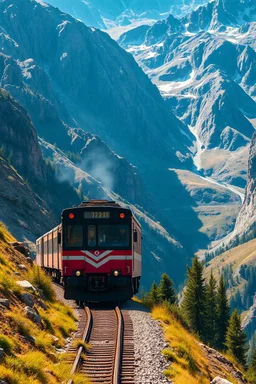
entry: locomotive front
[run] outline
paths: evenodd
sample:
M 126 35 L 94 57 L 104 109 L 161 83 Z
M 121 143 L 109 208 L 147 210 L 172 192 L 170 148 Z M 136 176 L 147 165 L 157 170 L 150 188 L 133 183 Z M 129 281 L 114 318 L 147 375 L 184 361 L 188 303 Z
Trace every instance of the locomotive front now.
M 105 204 L 95 202 L 82 204 L 78 207 L 64 210 L 62 216 L 62 273 L 64 284 L 64 295 L 66 299 L 73 299 L 81 301 L 96 301 L 125 300 L 130 298 L 138 289 L 141 272 L 141 251 L 137 249 L 141 239 L 140 232 L 140 226 L 134 218 L 130 209 L 123 208 L 116 204 L 109 203 Z

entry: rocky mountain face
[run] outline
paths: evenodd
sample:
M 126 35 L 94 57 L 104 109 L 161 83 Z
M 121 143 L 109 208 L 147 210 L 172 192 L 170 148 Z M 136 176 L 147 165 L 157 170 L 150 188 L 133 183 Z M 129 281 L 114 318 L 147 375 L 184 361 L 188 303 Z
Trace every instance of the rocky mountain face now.
M 245 193 L 245 199 L 240 212 L 237 219 L 236 225 L 235 232 L 241 235 L 246 231 L 247 231 L 252 227 L 256 220 L 256 134 L 254 133 L 251 143 L 249 155 L 248 170 L 248 180 Z
M 33 184 L 36 182 L 41 185 L 47 183 L 47 169 L 43 160 L 36 133 L 29 117 L 26 111 L 4 91 L 0 90 L 0 110 L 1 122 L 0 126 L 1 140 L 0 169 L 0 175 L 1 179 L 0 188 L 0 218 L 12 231 L 15 236 L 22 240 L 28 240 L 32 241 L 44 231 L 47 231 L 50 225 L 54 226 L 57 222 L 56 218 L 47 205 L 32 189 L 28 180 Z
M 137 61 L 158 87 L 170 108 L 175 115 L 188 125 L 194 137 L 195 146 L 194 151 L 194 163 L 197 170 L 219 182 L 234 185 L 241 188 L 245 187 L 249 145 L 255 126 L 256 107 L 255 100 L 255 62 L 256 58 L 255 41 L 253 33 L 256 18 L 255 1 L 216 0 L 200 7 L 180 19 L 175 18 L 171 14 L 168 18 L 142 30 L 136 29 L 128 32 L 120 37 L 119 42 L 126 49 L 133 54 Z M 138 38 L 136 42 L 136 32 Z
M 72 143 L 70 147 L 76 146 L 79 153 L 86 153 L 87 161 L 92 163 L 86 167 L 90 169 L 91 174 L 86 173 L 83 169 L 82 160 L 77 157 L 78 165 L 71 161 L 64 152 L 41 139 L 39 144 L 34 127 L 25 109 L 18 104 L 7 92 L 1 90 L 0 97 L 0 114 L 1 118 L 0 131 L 1 135 L 4 139 L 1 143 L 0 166 L 1 185 L 0 190 L 0 219 L 10 229 L 17 239 L 30 242 L 34 242 L 36 238 L 58 224 L 61 210 L 65 207 L 80 203 L 79 197 L 69 185 L 70 181 L 74 187 L 83 191 L 88 198 L 106 198 L 111 200 L 116 199 L 125 205 L 130 204 L 119 195 L 111 193 L 100 180 L 103 175 L 97 174 L 97 160 L 93 156 L 98 148 L 101 152 L 102 160 L 104 149 L 105 162 L 112 161 L 117 173 L 126 170 L 126 175 L 131 174 L 130 183 L 134 181 L 132 172 L 137 171 L 124 159 L 120 159 L 112 152 L 106 146 L 98 137 L 77 129 L 72 132 Z M 189 260 L 187 252 L 162 226 L 135 206 L 132 207 L 143 224 L 144 234 L 146 262 L 145 271 L 147 277 L 144 281 L 144 286 L 148 288 L 147 284 L 155 277 L 160 275 L 164 270 L 171 272 L 176 263 L 176 257 L 180 257 L 180 263 L 176 269 L 178 278 L 177 283 L 184 272 L 186 264 Z M 126 182 L 127 190 L 130 186 L 131 199 L 137 202 L 138 198 L 132 194 L 138 190 L 140 182 L 138 177 L 136 187 Z M 43 158 L 42 153 L 54 166 L 54 171 Z M 104 177 L 111 177 L 111 172 Z M 99 180 L 90 175 L 95 174 Z
M 145 226 L 144 244 L 147 275 L 154 276 L 154 271 L 176 271 L 174 278 L 177 283 L 181 281 L 185 272 L 185 266 L 194 251 L 207 246 L 210 241 L 219 239 L 233 228 L 242 193 L 228 185 L 220 184 L 194 170 L 192 156 L 199 161 L 209 152 L 216 150 L 222 151 L 223 169 L 227 169 L 231 178 L 224 181 L 232 183 L 235 178 L 243 180 L 243 162 L 252 130 L 252 123 L 244 118 L 250 113 L 253 118 L 254 102 L 238 83 L 216 66 L 208 72 L 208 66 L 196 64 L 204 77 L 206 71 L 217 94 L 208 86 L 214 100 L 214 105 L 206 105 L 209 100 L 203 95 L 204 85 L 199 83 L 203 78 L 188 92 L 198 92 L 197 108 L 202 108 L 193 115 L 192 107 L 193 97 L 169 97 L 164 101 L 157 89 L 139 67 L 131 55 L 119 47 L 107 34 L 86 26 L 81 22 L 45 3 L 32 0 L 5 0 L 0 3 L 0 22 L 2 51 L 0 55 L 0 85 L 12 95 L 28 112 L 39 136 L 41 150 L 55 170 L 46 164 L 46 184 L 39 180 L 33 184 L 33 191 L 40 195 L 50 209 L 57 211 L 56 207 L 71 205 L 72 197 L 76 205 L 77 194 L 72 195 L 70 183 L 84 196 L 92 198 L 112 198 L 127 204 L 132 204 Z M 224 104 L 223 115 L 227 112 L 226 104 L 233 108 L 225 123 L 220 118 L 208 116 L 208 125 L 214 125 L 210 135 L 201 115 L 205 116 L 210 108 L 217 109 Z M 239 112 L 237 103 L 233 103 L 233 93 L 238 92 L 236 86 L 245 94 L 244 110 Z M 171 29 L 175 35 L 182 27 L 175 17 L 169 17 L 167 22 L 162 23 L 157 33 L 160 37 L 163 24 L 172 24 Z M 140 32 L 156 47 L 163 43 L 147 30 Z M 241 175 L 232 170 L 231 150 L 236 157 L 236 163 L 241 165 Z M 57 185 L 61 182 L 69 189 L 69 202 L 63 200 L 64 194 Z M 204 159 L 211 168 L 220 173 L 213 157 L 209 156 Z M 224 97 L 221 86 L 225 82 L 232 85 L 230 92 Z M 203 142 L 199 148 L 192 125 L 198 123 L 198 136 Z M 192 61 L 184 65 L 182 71 L 188 71 L 187 67 L 194 65 Z M 196 39 L 189 52 L 199 47 Z M 238 115 L 244 125 L 244 129 L 237 122 Z M 152 73 L 159 67 L 151 67 Z M 194 54 L 195 62 L 199 60 Z M 218 70 L 222 77 L 218 78 Z
M 33 125 L 25 109 L 8 95 L 7 91 L 1 91 L 0 106 L 1 120 L 0 131 L 4 139 L 1 144 L 0 171 L 2 181 L 0 191 L 0 218 L 19 240 L 33 241 L 58 223 L 61 210 L 67 206 L 78 204 L 80 200 L 74 190 L 70 187 L 70 183 L 88 197 L 113 199 L 131 205 L 120 196 L 110 192 L 111 185 L 101 178 L 112 178 L 113 168 L 117 174 L 125 172 L 122 176 L 124 178 L 130 175 L 130 180 L 122 180 L 126 187 L 118 186 L 123 195 L 130 195 L 131 200 L 139 201 L 139 196 L 133 194 L 139 192 L 141 182 L 136 168 L 129 164 L 126 159 L 117 156 L 96 136 L 75 128 L 71 133 L 70 153 L 66 154 L 56 147 L 40 139 L 40 145 Z M 177 284 L 185 271 L 185 267 L 189 260 L 186 250 L 158 223 L 134 206 L 133 208 L 143 224 L 146 260 L 144 286 L 148 288 L 148 284 L 165 270 L 170 272 L 175 268 L 177 273 Z M 98 155 L 104 163 L 109 162 L 111 171 L 106 175 L 106 166 L 103 170 L 97 169 L 103 162 L 97 162 Z M 50 166 L 43 160 L 42 153 L 52 165 Z M 179 266 L 175 267 L 176 257 L 180 259 Z M 86 173 L 83 168 L 89 169 L 91 174 Z M 75 156 L 72 150 L 79 154 Z M 73 157 L 73 162 L 67 156 Z
M 42 182 L 46 182 L 46 169 L 42 157 L 35 130 L 33 126 L 30 118 L 25 109 L 13 99 L 9 95 L 7 92 L 0 90 L 0 107 L 1 123 L 0 127 L 1 137 L 1 146 L 2 154 L 7 158 L 8 158 L 18 172 L 22 173 L 23 177 L 30 180 L 38 180 Z
M 182 15 L 193 9 L 197 6 L 206 2 L 202 0 L 170 0 L 128 0 L 124 1 L 118 0 L 107 0 L 109 1 L 97 0 L 86 1 L 78 0 L 49 0 L 47 2 L 65 12 L 82 21 L 87 25 L 103 29 L 107 29 L 115 27 L 130 27 L 134 23 L 147 22 L 152 23 L 152 21 L 162 19 L 169 13 L 173 13 L 175 15 Z
M 190 130 L 186 121 L 182 122 L 170 111 L 170 107 L 161 97 L 158 90 L 138 66 L 130 54 L 125 52 L 105 34 L 93 28 L 88 28 L 81 22 L 44 3 L 30 0 L 14 1 L 6 0 L 0 3 L 1 21 L 0 26 L 2 30 L 1 41 L 3 49 L 0 55 L 0 85 L 25 107 L 30 115 L 41 141 L 42 148 L 51 148 L 55 150 L 43 150 L 45 156 L 50 158 L 57 166 L 71 160 L 71 171 L 62 176 L 63 172 L 58 172 L 60 181 L 64 179 L 67 184 L 71 182 L 86 196 L 93 197 L 95 190 L 109 190 L 121 198 L 137 206 L 155 221 L 160 221 L 168 233 L 180 243 L 184 244 L 189 254 L 201 247 L 206 247 L 210 241 L 220 238 L 233 228 L 235 216 L 240 203 L 232 191 L 223 206 L 226 215 L 219 215 L 219 208 L 215 197 L 218 192 L 216 184 L 212 183 L 207 199 L 207 203 L 203 204 L 198 192 L 193 193 L 191 185 L 196 186 L 194 182 L 182 184 L 180 176 L 171 169 L 176 168 L 194 167 L 190 156 L 195 150 L 193 146 L 194 134 Z M 84 172 L 97 182 L 91 189 L 80 175 Z M 176 211 L 177 206 L 183 211 L 182 216 Z M 226 225 L 223 221 L 224 216 L 229 218 Z M 232 202 L 236 206 L 224 208 Z M 212 217 L 214 225 L 208 228 Z M 188 226 L 191 230 L 188 235 L 186 230 Z M 38 19 L 43 21 L 38 25 Z M 58 150 L 62 153 L 57 156 Z M 202 195 L 207 196 L 203 190 Z
M 12 57 L 15 62 L 11 65 L 4 57 L 3 78 L 2 85 L 12 93 L 28 110 L 32 114 L 33 107 L 28 104 L 37 103 L 41 123 L 47 126 L 46 131 L 51 124 L 50 117 L 53 116 L 52 129 L 57 118 L 71 127 L 79 125 L 90 129 L 93 133 L 100 134 L 101 138 L 116 151 L 122 152 L 126 156 L 132 152 L 135 165 L 142 162 L 146 154 L 154 154 L 166 161 L 180 162 L 176 155 L 177 150 L 185 157 L 189 141 L 184 142 L 179 128 L 183 126 L 166 108 L 157 90 L 136 64 L 130 55 L 123 51 L 105 33 L 92 29 L 51 7 L 40 4 L 34 1 L 22 0 L 22 7 L 20 2 L 7 0 L 1 3 L 0 11 L 2 15 L 1 21 L 3 54 Z M 53 128 L 45 138 L 54 140 Z M 18 72 L 22 74 L 22 84 L 18 84 L 19 80 Z M 164 148 L 160 137 L 165 137 Z M 43 19 L 38 27 L 37 18 Z M 27 95 L 31 90 L 32 96 Z M 12 72 L 8 78 L 8 71 Z

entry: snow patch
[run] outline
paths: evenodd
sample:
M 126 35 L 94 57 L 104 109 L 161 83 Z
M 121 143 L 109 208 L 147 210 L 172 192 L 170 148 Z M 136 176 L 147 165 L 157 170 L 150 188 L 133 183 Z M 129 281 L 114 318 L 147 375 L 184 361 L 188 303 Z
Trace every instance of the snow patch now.
M 62 54 L 60 58 L 60 61 L 64 60 L 68 55 L 66 51 L 65 53 Z
M 46 8 L 50 7 L 49 6 L 49 5 L 41 0 L 34 0 L 42 6 Z
M 192 84 L 195 78 L 195 71 L 193 70 L 190 75 L 190 78 L 187 80 L 182 81 L 178 82 L 169 82 L 165 84 L 160 84 L 158 85 L 159 89 L 163 96 L 170 96 L 175 92 L 178 90 L 180 90 Z
M 59 31 L 58 35 L 60 36 L 61 34 L 65 29 L 68 24 L 71 24 L 71 22 L 66 20 L 65 21 L 57 26 L 57 29 L 59 29 Z

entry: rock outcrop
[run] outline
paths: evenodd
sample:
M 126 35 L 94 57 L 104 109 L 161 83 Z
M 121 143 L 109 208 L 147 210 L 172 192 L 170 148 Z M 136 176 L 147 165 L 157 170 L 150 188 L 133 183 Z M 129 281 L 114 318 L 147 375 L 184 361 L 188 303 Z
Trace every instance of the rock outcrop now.
M 46 171 L 41 152 L 37 139 L 37 135 L 27 111 L 4 91 L 0 89 L 0 110 L 1 122 L 0 126 L 1 144 L 2 151 L 5 157 L 8 158 L 15 168 L 22 174 L 25 179 L 36 179 L 45 182 L 46 178 Z
M 254 133 L 251 143 L 250 147 L 248 167 L 248 178 L 245 195 L 245 199 L 240 212 L 237 219 L 236 225 L 235 232 L 241 235 L 242 234 L 250 229 L 256 220 L 256 134 Z

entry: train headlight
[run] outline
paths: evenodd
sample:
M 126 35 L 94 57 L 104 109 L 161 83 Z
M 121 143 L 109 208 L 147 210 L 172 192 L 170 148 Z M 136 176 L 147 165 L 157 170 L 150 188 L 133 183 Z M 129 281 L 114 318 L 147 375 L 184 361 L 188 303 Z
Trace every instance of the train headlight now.
M 115 277 L 119 276 L 119 271 L 117 270 L 116 269 L 113 273 Z
M 80 276 L 81 274 L 81 272 L 80 271 L 76 271 L 76 276 Z

